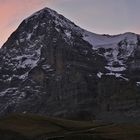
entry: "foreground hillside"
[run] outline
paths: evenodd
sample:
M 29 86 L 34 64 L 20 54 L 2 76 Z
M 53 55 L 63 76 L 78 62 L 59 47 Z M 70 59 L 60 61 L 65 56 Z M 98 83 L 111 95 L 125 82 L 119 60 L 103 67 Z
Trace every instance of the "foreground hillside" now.
M 15 114 L 4 117 L 3 116 L 0 120 L 0 140 L 139 140 L 140 138 L 140 124 L 123 124 L 103 123 L 96 121 L 85 122 L 81 121 L 76 121 L 61 119 L 49 117 L 30 114 Z

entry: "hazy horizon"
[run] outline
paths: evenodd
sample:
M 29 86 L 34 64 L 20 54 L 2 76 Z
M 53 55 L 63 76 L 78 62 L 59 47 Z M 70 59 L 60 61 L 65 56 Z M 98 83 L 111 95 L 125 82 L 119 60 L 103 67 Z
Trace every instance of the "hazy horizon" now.
M 19 25 L 23 20 L 35 12 L 45 7 L 48 7 L 54 10 L 63 15 L 67 18 L 71 20 L 76 24 L 81 27 L 92 32 L 100 34 L 108 34 L 112 35 L 119 34 L 127 32 L 133 32 L 139 34 L 140 34 L 140 30 L 139 27 L 140 23 L 140 19 L 139 15 L 140 9 L 139 10 L 140 1 L 138 0 L 105 0 L 107 1 L 99 0 L 74 0 L 76 1 L 70 0 L 24 0 L 20 1 L 16 0 L 7 0 L 3 1 L 0 1 L 0 18 L 1 22 L 0 31 L 0 47 L 7 40 L 10 35 Z

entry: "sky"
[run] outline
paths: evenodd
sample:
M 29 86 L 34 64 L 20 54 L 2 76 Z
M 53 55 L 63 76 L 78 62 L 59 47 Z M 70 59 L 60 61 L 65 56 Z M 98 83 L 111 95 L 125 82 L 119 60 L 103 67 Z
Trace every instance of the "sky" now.
M 54 10 L 63 15 L 74 22 L 81 27 L 95 33 L 104 34 L 118 34 L 126 32 L 134 32 L 140 34 L 140 0 L 0 0 L 0 47 L 1 47 L 3 43 L 7 40 L 10 35 L 19 25 L 23 20 L 35 12 L 45 7 L 48 7 Z

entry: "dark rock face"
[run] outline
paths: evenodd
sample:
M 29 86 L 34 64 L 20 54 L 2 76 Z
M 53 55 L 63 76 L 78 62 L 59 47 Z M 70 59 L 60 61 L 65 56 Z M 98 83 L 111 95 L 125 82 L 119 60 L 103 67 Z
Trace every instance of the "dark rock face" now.
M 140 66 L 139 35 L 128 33 L 116 36 L 96 35 L 82 29 L 61 15 L 52 10 L 45 8 L 23 21 L 16 31 L 12 34 L 8 40 L 3 46 L 0 51 L 0 113 L 1 115 L 13 112 L 32 113 L 46 114 L 52 116 L 60 116 L 68 118 L 87 119 L 100 119 L 108 121 L 140 121 L 140 86 L 139 88 L 140 80 Z

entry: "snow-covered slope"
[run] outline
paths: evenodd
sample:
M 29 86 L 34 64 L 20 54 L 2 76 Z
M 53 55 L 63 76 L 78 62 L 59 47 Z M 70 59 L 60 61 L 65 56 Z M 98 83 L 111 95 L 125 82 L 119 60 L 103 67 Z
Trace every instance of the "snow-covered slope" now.
M 84 32 L 84 36 L 83 38 L 91 44 L 94 46 L 92 47 L 96 49 L 97 48 L 103 47 L 106 48 L 110 48 L 112 44 L 117 44 L 121 41 L 123 40 L 127 40 L 128 42 L 132 44 L 136 44 L 137 42 L 137 37 L 138 35 L 134 33 L 129 32 L 127 33 L 116 35 L 111 35 L 113 36 L 109 35 L 101 35 L 93 33 L 86 31 Z
M 105 68 L 111 72 L 108 74 L 116 75 L 118 78 L 118 74 L 121 78 L 122 76 L 122 71 L 124 71 L 127 69 L 127 65 L 126 63 L 129 58 L 130 57 L 134 57 L 135 50 L 137 49 L 138 45 L 137 45 L 138 43 L 139 35 L 138 35 L 134 33 L 130 33 L 130 32 L 118 35 L 111 36 L 109 35 L 101 35 L 93 33 L 86 31 L 83 34 L 83 39 L 90 43 L 92 46 L 93 50 L 97 50 L 97 51 L 102 49 L 102 50 L 101 54 L 99 51 L 99 54 L 105 57 L 108 62 Z M 127 77 L 126 79 L 128 80 Z

